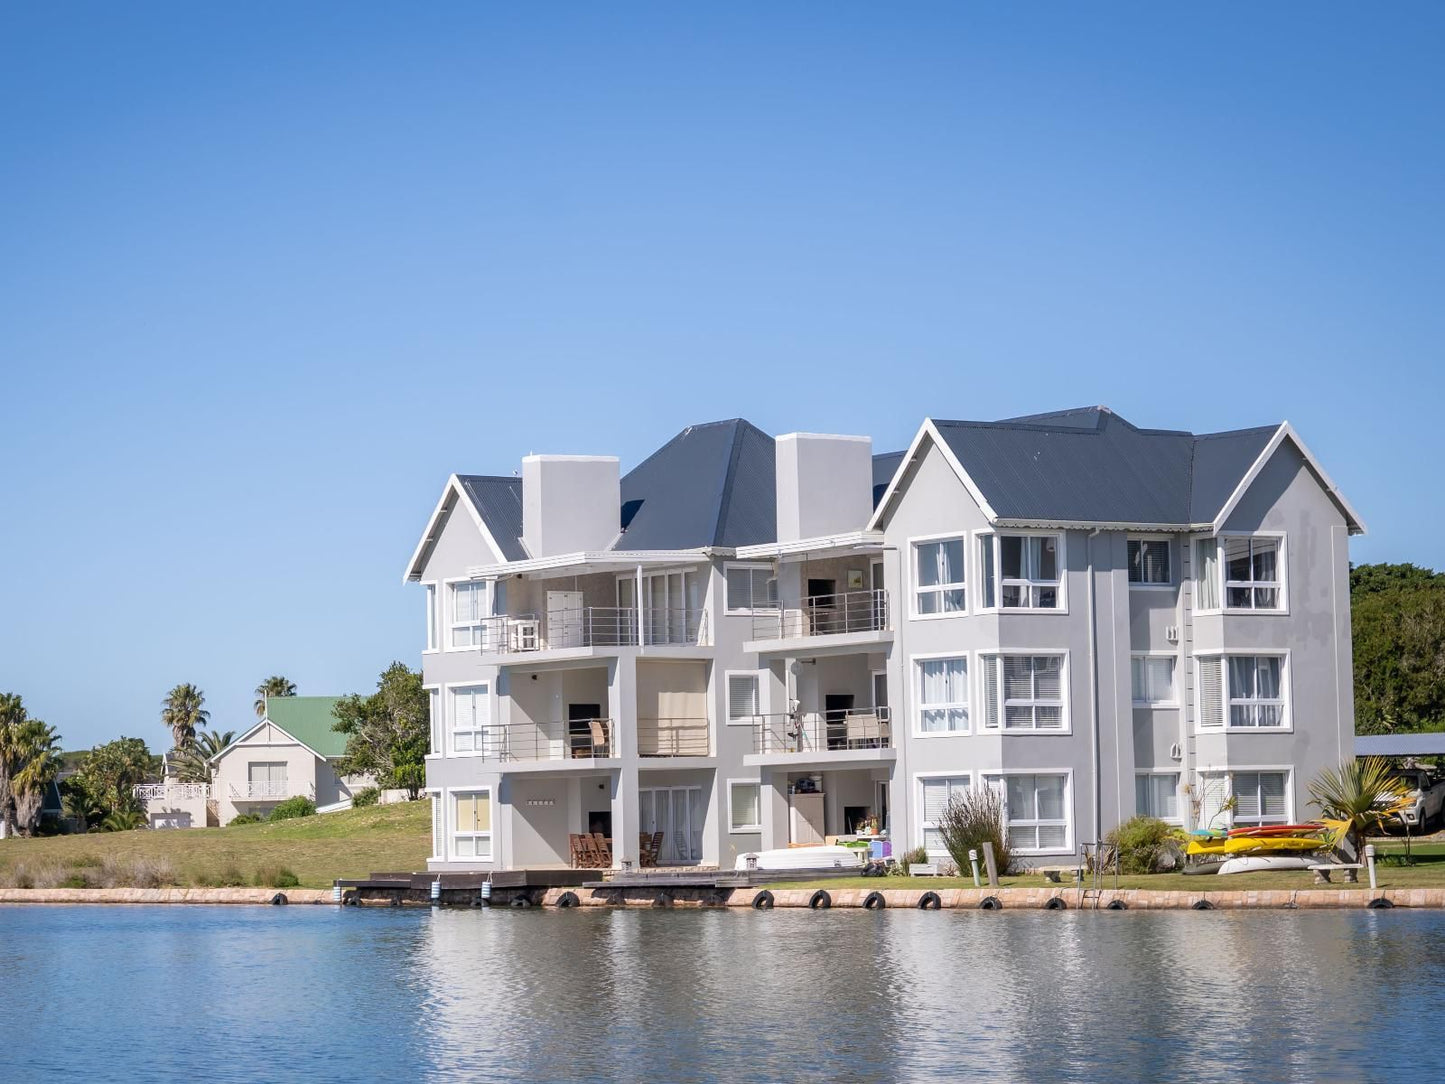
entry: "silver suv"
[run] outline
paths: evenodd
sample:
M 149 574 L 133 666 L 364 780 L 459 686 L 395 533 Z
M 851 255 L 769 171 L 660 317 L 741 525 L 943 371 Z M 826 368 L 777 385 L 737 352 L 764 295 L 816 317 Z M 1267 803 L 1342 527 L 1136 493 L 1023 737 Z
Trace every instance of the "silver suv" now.
M 1424 833 L 1430 825 L 1438 822 L 1445 807 L 1445 778 L 1436 778 L 1428 769 L 1414 768 L 1401 768 L 1392 771 L 1392 777 L 1400 781 L 1407 790 L 1407 805 L 1400 813 L 1389 820 L 1392 825 L 1405 828 L 1414 833 Z

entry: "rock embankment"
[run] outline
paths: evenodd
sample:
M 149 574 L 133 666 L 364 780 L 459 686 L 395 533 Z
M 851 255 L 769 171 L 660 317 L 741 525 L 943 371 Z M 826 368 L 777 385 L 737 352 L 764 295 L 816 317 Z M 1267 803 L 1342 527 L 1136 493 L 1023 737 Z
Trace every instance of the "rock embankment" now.
M 54 904 L 59 903 L 143 904 L 271 904 L 279 894 L 290 904 L 332 903 L 331 889 L 238 887 L 222 888 L 173 888 L 42 888 L 22 889 L 0 888 L 0 903 Z

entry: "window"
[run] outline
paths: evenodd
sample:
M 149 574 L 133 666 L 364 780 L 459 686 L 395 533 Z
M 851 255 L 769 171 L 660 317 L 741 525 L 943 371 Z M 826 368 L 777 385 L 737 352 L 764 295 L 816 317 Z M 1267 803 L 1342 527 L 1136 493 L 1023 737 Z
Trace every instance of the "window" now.
M 1064 657 L 1060 655 L 1006 655 L 983 657 L 985 714 L 984 723 L 986 727 L 1013 730 L 1062 731 L 1066 726 L 1064 707 Z
M 776 577 L 770 565 L 746 566 L 733 565 L 726 568 L 726 607 L 729 612 L 769 609 L 778 608 Z
M 490 702 L 488 685 L 456 687 L 451 690 L 451 752 L 467 754 L 487 752 L 487 731 L 490 714 Z
M 727 720 L 729 724 L 749 725 L 758 721 L 761 714 L 759 675 L 755 672 L 727 673 Z
M 482 647 L 484 642 L 487 611 L 486 584 L 482 582 L 463 582 L 451 585 L 451 618 L 449 647 L 455 648 Z
M 426 651 L 436 651 L 437 643 L 437 616 L 436 607 L 437 593 L 435 584 L 426 584 L 425 589 L 426 638 Z
M 1231 778 L 1231 791 L 1237 803 L 1232 817 L 1235 826 L 1248 826 L 1270 824 L 1283 824 L 1288 822 L 1287 771 L 1261 771 L 1257 772 L 1235 772 Z
M 954 798 L 964 796 L 970 788 L 971 780 L 968 774 L 954 776 L 920 779 L 921 795 L 921 835 L 924 848 L 931 853 L 940 854 L 947 853 L 940 827 L 946 807 Z
M 1136 813 L 1141 816 L 1147 816 L 1174 823 L 1181 823 L 1179 808 L 1179 773 L 1137 773 L 1136 778 Z
M 1170 562 L 1171 558 L 1171 543 L 1166 539 L 1128 539 L 1127 547 L 1128 583 L 1143 585 L 1168 585 L 1172 583 Z
M 919 698 L 918 730 L 922 733 L 968 732 L 969 727 L 968 682 L 967 661 L 965 657 L 917 660 Z
M 1064 850 L 1069 849 L 1069 831 L 1067 793 L 1068 778 L 1062 774 L 1003 775 L 1004 812 L 1009 841 L 1014 850 L 1024 853 Z M 994 777 L 993 784 L 998 787 L 998 777 Z
M 287 771 L 288 767 L 287 762 L 250 762 L 247 767 L 249 792 L 247 796 L 251 798 L 285 798 L 289 796 Z
M 454 810 L 453 845 L 454 857 L 490 860 L 492 856 L 490 792 L 486 790 L 457 793 L 453 794 Z
M 1226 576 L 1225 589 L 1225 601 L 1227 609 L 1281 609 L 1279 570 L 1278 572 L 1280 540 L 1275 538 L 1230 537 L 1223 540 L 1224 564 Z
M 729 781 L 729 822 L 731 832 L 749 832 L 761 830 L 761 790 L 759 782 Z
M 430 687 L 427 691 L 428 701 L 428 712 L 430 739 L 430 754 L 443 754 L 442 718 L 439 689 Z
M 1135 704 L 1172 704 L 1176 702 L 1174 687 L 1175 658 L 1171 656 L 1134 655 L 1131 659 L 1132 699 Z
M 915 610 L 918 615 L 931 615 L 962 612 L 965 608 L 964 539 L 960 537 L 915 543 Z
M 1196 540 L 1196 609 L 1204 610 L 1225 609 L 1231 611 L 1278 611 L 1286 608 L 1283 568 L 1284 538 L 1236 535 Z M 1224 583 L 1219 582 L 1222 568 Z
M 445 839 L 444 818 L 444 809 L 440 794 L 432 793 L 430 797 L 432 824 L 431 843 L 432 851 L 430 857 L 440 859 L 444 857 L 444 843 Z
M 1199 682 L 1199 727 L 1224 727 L 1250 729 L 1287 727 L 1288 721 L 1285 688 L 1287 674 L 1284 656 L 1230 656 L 1201 657 L 1197 662 Z
M 1061 607 L 1061 535 L 1001 535 L 981 535 L 980 552 L 984 577 L 983 594 L 985 608 L 997 606 L 1008 609 L 1057 609 Z

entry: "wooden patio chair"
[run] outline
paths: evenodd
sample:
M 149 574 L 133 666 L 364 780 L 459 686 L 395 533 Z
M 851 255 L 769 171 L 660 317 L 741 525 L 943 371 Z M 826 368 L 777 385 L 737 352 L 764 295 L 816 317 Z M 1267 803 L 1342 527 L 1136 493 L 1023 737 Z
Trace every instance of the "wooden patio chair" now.
M 582 868 L 601 868 L 603 864 L 596 842 L 590 834 L 584 833 L 579 836 L 579 842 L 582 859 Z
M 641 832 L 639 836 L 639 866 L 644 867 L 651 867 L 656 865 L 655 856 L 651 851 L 651 833 Z
M 569 834 L 570 864 L 573 868 L 585 868 L 585 855 L 582 846 L 580 833 Z
M 592 839 L 599 859 L 598 868 L 612 868 L 613 862 L 610 840 L 601 833 L 592 833 Z
M 652 858 L 652 863 L 655 867 L 659 861 L 664 835 L 663 831 L 657 831 L 652 834 L 651 842 L 649 848 Z

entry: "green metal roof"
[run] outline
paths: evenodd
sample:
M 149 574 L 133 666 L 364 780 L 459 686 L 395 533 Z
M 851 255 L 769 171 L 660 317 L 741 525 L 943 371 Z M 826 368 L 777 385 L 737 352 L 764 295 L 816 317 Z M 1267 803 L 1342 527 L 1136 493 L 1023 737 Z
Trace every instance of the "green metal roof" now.
M 333 708 L 340 698 L 319 696 L 293 696 L 289 697 L 267 697 L 265 718 L 324 757 L 341 757 L 345 752 L 346 736 L 332 729 L 337 720 L 333 713 Z

